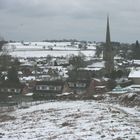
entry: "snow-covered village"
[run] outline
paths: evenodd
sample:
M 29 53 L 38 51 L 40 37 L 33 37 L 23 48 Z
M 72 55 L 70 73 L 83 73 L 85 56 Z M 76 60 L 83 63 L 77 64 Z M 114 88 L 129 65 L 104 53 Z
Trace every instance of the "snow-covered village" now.
M 48 39 L 40 41 L 16 41 L 0 38 L 0 140 L 84 140 L 140 140 L 140 45 L 138 40 L 136 40 L 132 43 L 124 43 L 112 40 L 113 24 L 112 16 L 107 15 L 104 19 L 104 29 L 102 32 L 104 39 L 103 41 L 89 41 L 77 39 Z M 23 24 L 21 24 L 22 29 Z

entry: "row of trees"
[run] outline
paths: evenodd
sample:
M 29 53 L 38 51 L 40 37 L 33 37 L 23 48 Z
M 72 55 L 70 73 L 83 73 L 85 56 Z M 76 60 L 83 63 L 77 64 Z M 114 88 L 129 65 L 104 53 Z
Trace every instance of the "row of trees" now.
M 0 41 L 0 52 L 2 52 L 0 56 L 0 81 L 1 83 L 6 81 L 12 83 L 19 83 L 18 73 L 17 71 L 19 63 L 18 59 L 14 59 L 9 55 L 3 51 L 3 45 L 8 42 L 3 39 L 1 40 Z M 2 73 L 3 71 L 7 71 L 7 79 L 4 77 L 6 77 L 5 74 Z
M 13 83 L 11 84 L 15 83 L 19 83 L 18 73 L 16 67 L 12 66 L 12 67 L 8 69 L 7 74 L 8 75 L 6 75 L 1 72 L 0 73 L 0 82 L 3 83 L 4 82 Z M 6 77 L 7 77 L 7 78 L 6 79 Z

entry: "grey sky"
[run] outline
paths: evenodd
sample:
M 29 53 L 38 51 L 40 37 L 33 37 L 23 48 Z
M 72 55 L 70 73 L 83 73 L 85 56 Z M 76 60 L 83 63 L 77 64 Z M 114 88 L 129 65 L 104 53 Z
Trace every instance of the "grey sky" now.
M 139 40 L 140 32 L 140 0 L 0 0 L 0 36 L 2 36 L 7 40 L 18 40 L 37 41 L 45 39 L 64 39 L 62 38 L 71 39 L 87 40 L 96 41 L 105 41 L 106 20 L 106 16 L 108 12 L 110 16 L 111 37 L 113 41 L 130 42 L 135 42 L 135 40 Z

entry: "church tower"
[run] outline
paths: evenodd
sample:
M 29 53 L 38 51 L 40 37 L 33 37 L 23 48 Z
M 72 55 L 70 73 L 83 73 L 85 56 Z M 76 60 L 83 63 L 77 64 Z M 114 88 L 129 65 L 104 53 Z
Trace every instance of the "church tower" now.
M 114 69 L 114 59 L 113 48 L 111 44 L 110 33 L 109 18 L 108 16 L 107 18 L 107 22 L 106 37 L 106 42 L 104 46 L 103 55 L 103 59 L 105 62 L 105 73 L 107 74 L 111 73 Z

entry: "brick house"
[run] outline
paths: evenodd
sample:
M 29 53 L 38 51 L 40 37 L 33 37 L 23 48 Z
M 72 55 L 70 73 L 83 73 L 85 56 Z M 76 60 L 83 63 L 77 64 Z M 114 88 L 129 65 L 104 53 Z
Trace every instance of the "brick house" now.
M 61 94 L 63 90 L 64 84 L 65 83 L 61 80 L 51 80 L 53 81 L 47 80 L 49 81 L 36 81 L 35 87 L 34 90 L 34 99 L 55 99 L 57 94 Z

